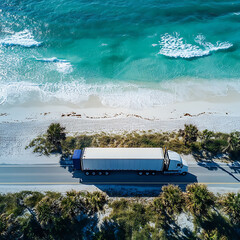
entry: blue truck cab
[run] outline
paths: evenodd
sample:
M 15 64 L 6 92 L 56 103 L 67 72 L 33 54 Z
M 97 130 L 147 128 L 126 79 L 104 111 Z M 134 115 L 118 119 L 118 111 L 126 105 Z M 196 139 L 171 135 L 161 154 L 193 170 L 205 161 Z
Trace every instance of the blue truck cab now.
M 81 168 L 81 160 L 82 150 L 78 149 L 76 151 L 75 149 L 72 157 L 73 162 L 73 166 L 75 170 L 80 170 Z

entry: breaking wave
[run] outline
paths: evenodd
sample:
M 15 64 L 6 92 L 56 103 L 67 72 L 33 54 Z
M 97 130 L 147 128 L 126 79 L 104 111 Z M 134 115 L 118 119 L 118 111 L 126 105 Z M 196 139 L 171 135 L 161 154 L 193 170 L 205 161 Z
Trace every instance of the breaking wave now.
M 6 84 L 4 83 L 0 83 L 0 99 L 0 103 L 5 104 L 17 105 L 23 103 L 32 103 L 36 101 L 43 103 L 61 103 L 66 102 L 76 104 L 80 104 L 87 101 L 90 96 L 97 96 L 103 105 L 113 107 L 142 108 L 157 105 L 161 105 L 174 100 L 174 95 L 167 93 L 167 92 L 159 94 L 159 91 L 153 89 L 141 88 L 137 85 L 133 84 L 114 84 L 110 83 L 106 84 L 89 84 L 82 80 L 82 82 L 60 83 L 33 84 L 25 82 L 18 82 Z
M 228 42 L 221 42 L 219 41 L 214 44 L 211 43 L 206 41 L 204 36 L 203 35 L 199 35 L 193 40 L 199 45 L 195 45 L 187 43 L 186 42 L 178 33 L 171 35 L 167 33 L 161 37 L 161 41 L 159 41 L 160 49 L 159 54 L 175 58 L 190 58 L 201 57 L 206 56 L 211 54 L 211 52 L 230 48 L 234 45 Z
M 29 30 L 25 29 L 25 30 L 18 32 L 10 36 L 8 36 L 2 39 L 0 39 L 0 44 L 4 45 L 5 46 L 14 46 L 31 47 L 40 46 L 41 44 L 41 42 L 36 41 L 33 36 L 31 32 Z
M 96 96 L 98 98 L 102 105 L 110 107 L 120 107 L 134 109 L 140 109 L 164 105 L 184 101 L 203 100 L 213 96 L 223 96 L 227 95 L 230 88 L 240 93 L 240 81 L 223 81 L 220 85 L 218 80 L 214 81 L 208 81 L 202 82 L 205 80 L 195 81 L 195 79 L 187 80 L 183 83 L 181 78 L 179 81 L 166 82 L 150 86 L 144 85 L 140 87 L 138 84 L 121 83 L 95 84 L 86 83 L 84 79 L 79 82 L 69 82 L 55 83 L 35 84 L 26 82 L 0 83 L 0 104 L 5 105 L 31 104 L 38 103 L 49 103 L 58 104 L 69 103 L 76 104 L 80 106 L 92 96 Z M 198 88 L 198 92 L 194 90 Z
M 54 64 L 56 70 L 60 73 L 67 74 L 72 72 L 73 70 L 73 68 L 70 62 L 66 60 L 62 59 L 59 59 L 55 57 L 51 57 L 53 58 L 37 58 L 36 60 L 41 62 L 50 63 Z
M 59 62 L 68 62 L 68 61 L 63 59 L 59 59 L 55 57 L 51 57 L 53 58 L 36 58 L 37 61 L 44 62 L 54 62 L 52 63 Z

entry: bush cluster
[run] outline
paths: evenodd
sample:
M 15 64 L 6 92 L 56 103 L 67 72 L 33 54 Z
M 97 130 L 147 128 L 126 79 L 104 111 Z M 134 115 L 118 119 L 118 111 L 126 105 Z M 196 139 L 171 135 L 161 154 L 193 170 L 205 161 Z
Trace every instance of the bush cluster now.
M 27 191 L 16 193 L 0 194 L 0 239 L 36 239 L 40 240 L 51 239 L 74 239 L 100 240 L 117 239 L 121 240 L 144 239 L 196 239 L 236 240 L 240 238 L 240 193 L 230 193 L 216 196 L 203 185 L 195 184 L 187 186 L 185 193 L 179 187 L 172 185 L 164 186 L 159 196 L 151 199 L 136 198 L 126 199 L 127 198 L 110 199 L 104 194 L 100 192 L 88 193 L 72 191 L 62 194 L 55 192 L 48 192 L 44 193 Z M 181 220 L 183 216 L 194 224 L 194 228 L 185 228 Z

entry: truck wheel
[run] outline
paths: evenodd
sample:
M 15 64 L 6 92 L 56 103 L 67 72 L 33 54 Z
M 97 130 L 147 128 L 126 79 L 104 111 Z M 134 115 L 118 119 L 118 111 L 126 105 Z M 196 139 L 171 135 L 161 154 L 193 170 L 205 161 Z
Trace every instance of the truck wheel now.
M 95 175 L 97 174 L 94 172 L 92 172 L 93 177 Z
M 187 172 L 183 172 L 184 173 L 180 174 L 184 176 L 187 175 Z
M 85 175 L 88 176 L 90 174 L 87 170 L 87 172 L 85 172 Z
M 109 172 L 105 172 L 105 175 L 108 176 L 109 174 Z
M 138 175 L 142 176 L 143 174 L 143 172 L 138 172 Z
M 102 172 L 97 173 L 101 176 L 102 174 Z
M 148 176 L 150 173 L 148 172 L 144 173 Z
M 154 172 L 152 172 L 152 175 L 156 175 L 156 173 Z

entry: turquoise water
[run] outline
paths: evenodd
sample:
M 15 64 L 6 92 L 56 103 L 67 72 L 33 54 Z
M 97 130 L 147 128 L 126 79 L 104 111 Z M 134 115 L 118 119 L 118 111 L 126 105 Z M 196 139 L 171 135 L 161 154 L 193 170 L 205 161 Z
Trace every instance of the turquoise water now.
M 154 0 L 107 0 L 103 1 L 77 0 L 1 0 L 0 5 L 0 101 L 2 105 L 15 105 L 28 102 L 57 103 L 74 103 L 80 105 L 92 95 L 98 96 L 103 105 L 116 107 L 120 106 L 138 108 L 149 107 L 211 94 L 224 95 L 230 89 L 240 90 L 239 78 L 240 74 L 240 1 L 211 0 L 207 1 L 193 0 L 178 1 Z M 200 93 L 194 92 L 198 88 Z

